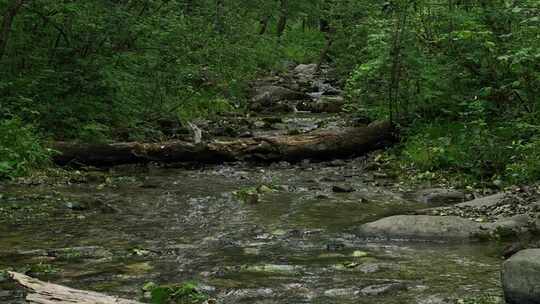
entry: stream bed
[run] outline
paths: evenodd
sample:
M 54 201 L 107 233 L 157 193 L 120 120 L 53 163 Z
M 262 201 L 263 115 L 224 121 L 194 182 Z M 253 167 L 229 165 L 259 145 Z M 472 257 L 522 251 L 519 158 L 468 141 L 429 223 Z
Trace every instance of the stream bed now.
M 10 185 L 0 189 L 0 269 L 23 270 L 39 278 L 81 289 L 93 290 L 132 299 L 143 299 L 142 285 L 150 281 L 161 284 L 196 281 L 203 290 L 222 303 L 417 303 L 422 304 L 455 303 L 459 298 L 500 296 L 500 259 L 495 245 L 393 242 L 359 239 L 354 230 L 364 223 L 388 216 L 427 207 L 412 200 L 389 180 L 375 176 L 364 169 L 363 158 L 346 161 L 295 164 L 282 163 L 266 166 L 239 164 L 174 168 L 157 168 L 146 166 L 116 168 L 102 175 L 98 174 L 84 182 L 60 185 Z M 18 292 L 12 290 L 0 280 L 0 303 L 23 303 Z M 255 202 L 242 199 L 240 193 L 256 191 Z

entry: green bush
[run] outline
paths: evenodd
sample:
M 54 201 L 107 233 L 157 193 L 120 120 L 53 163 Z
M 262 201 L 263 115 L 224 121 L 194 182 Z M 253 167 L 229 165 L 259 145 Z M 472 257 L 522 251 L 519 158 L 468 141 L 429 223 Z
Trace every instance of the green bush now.
M 142 289 L 151 293 L 151 302 L 154 304 L 197 304 L 204 303 L 208 299 L 207 295 L 200 291 L 197 284 L 192 282 L 188 282 L 178 285 L 174 285 L 160 286 L 150 282 L 146 284 Z
M 402 155 L 403 161 L 422 171 L 443 171 L 465 175 L 479 181 L 500 180 L 510 183 L 523 183 L 537 180 L 540 176 L 540 139 L 530 138 L 526 132 L 520 133 L 522 140 L 516 133 L 515 123 L 507 125 L 489 125 L 482 123 L 455 123 L 435 122 L 431 124 L 413 126 L 410 130 L 410 134 L 403 146 Z
M 12 118 L 12 119 L 0 121 L 0 179 L 12 178 L 28 174 L 32 170 L 42 168 L 50 163 L 51 151 L 43 147 L 39 138 L 32 127 L 24 125 L 19 118 Z

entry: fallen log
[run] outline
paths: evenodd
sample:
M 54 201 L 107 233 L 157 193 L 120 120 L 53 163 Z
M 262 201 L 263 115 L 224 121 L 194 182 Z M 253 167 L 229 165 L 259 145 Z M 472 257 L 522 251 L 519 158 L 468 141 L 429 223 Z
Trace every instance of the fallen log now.
M 41 281 L 16 272 L 8 272 L 12 280 L 30 291 L 25 300 L 32 304 L 143 304 L 140 302 L 119 298 L 95 292 L 79 290 L 59 285 Z
M 59 165 L 74 164 L 80 164 L 98 166 L 105 166 L 134 163 L 155 162 L 165 163 L 193 161 L 207 163 L 214 163 L 243 160 L 264 161 L 297 161 L 310 158 L 315 159 L 330 159 L 346 157 L 362 154 L 384 146 L 392 140 L 393 136 L 392 125 L 388 122 L 375 122 L 368 126 L 334 131 L 326 131 L 295 135 L 246 138 L 196 143 L 181 141 L 171 141 L 160 143 L 144 143 L 132 142 L 105 144 L 93 144 L 58 142 L 52 144 L 51 148 L 59 152 L 53 159 Z

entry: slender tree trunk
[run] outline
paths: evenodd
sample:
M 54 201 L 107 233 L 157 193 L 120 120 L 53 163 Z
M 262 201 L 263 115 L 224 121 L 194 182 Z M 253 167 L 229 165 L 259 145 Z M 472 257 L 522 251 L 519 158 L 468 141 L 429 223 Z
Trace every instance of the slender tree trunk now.
M 262 18 L 261 17 L 260 24 L 259 35 L 264 35 L 266 33 L 271 16 L 269 15 L 267 15 Z
M 333 34 L 333 30 L 331 26 L 329 21 L 326 19 L 323 18 L 319 19 L 319 30 L 325 34 L 326 43 L 324 48 L 321 51 L 320 55 L 319 60 L 317 63 L 316 71 L 319 72 L 321 67 L 321 66 L 327 58 L 328 56 L 328 52 L 329 52 L 334 41 L 332 40 L 334 39 Z
M 7 10 L 4 14 L 0 30 L 0 60 L 2 59 L 6 49 L 10 34 L 13 22 L 14 19 L 22 5 L 25 0 L 12 0 L 9 4 Z
M 185 12 L 184 10 L 185 15 L 190 16 L 193 12 L 193 0 L 186 0 L 185 3 Z
M 215 23 L 215 28 L 218 33 L 223 33 L 224 31 L 224 23 L 223 19 L 224 11 L 224 0 L 216 0 L 216 4 Z
M 280 0 L 280 16 L 277 27 L 277 37 L 281 37 L 285 30 L 287 24 L 288 16 L 288 0 Z
M 388 101 L 390 120 L 391 124 L 396 120 L 400 120 L 402 115 L 400 105 L 399 105 L 401 73 L 402 55 L 402 42 L 407 20 L 407 6 L 400 8 L 397 16 L 391 52 L 392 64 L 390 74 L 390 81 L 388 91 L 389 96 Z
M 333 42 L 333 35 L 329 32 L 325 34 L 326 38 L 326 44 L 322 51 L 321 52 L 319 60 L 317 64 L 316 71 L 319 72 L 322 64 L 325 62 L 328 57 L 328 54 L 332 46 Z

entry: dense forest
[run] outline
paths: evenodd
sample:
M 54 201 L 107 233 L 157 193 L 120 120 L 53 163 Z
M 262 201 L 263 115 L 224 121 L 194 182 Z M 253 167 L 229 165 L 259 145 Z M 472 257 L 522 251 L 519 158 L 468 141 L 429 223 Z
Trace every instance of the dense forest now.
M 389 117 L 401 129 L 402 143 L 397 154 L 403 164 L 427 172 L 447 171 L 462 174 L 475 180 L 518 183 L 540 178 L 539 100 L 540 76 L 540 5 L 537 1 L 477 0 L 427 1 L 423 0 L 383 1 L 256 1 L 252 0 L 156 1 L 90 1 L 2 0 L 1 4 L 3 19 L 0 37 L 0 57 L 3 67 L 0 71 L 1 109 L 0 172 L 5 177 L 21 175 L 46 164 L 51 152 L 42 147 L 47 140 L 102 141 L 159 141 L 170 135 L 163 132 L 163 125 L 175 121 L 181 124 L 196 118 L 206 118 L 227 113 L 246 114 L 247 84 L 258 75 L 285 69 L 292 63 L 327 62 L 335 67 L 347 97 L 348 111 L 375 118 Z
M 0 0 L 0 302 L 11 304 L 62 304 L 117 303 L 190 304 L 287 303 L 540 304 L 540 0 L 21 0 Z

